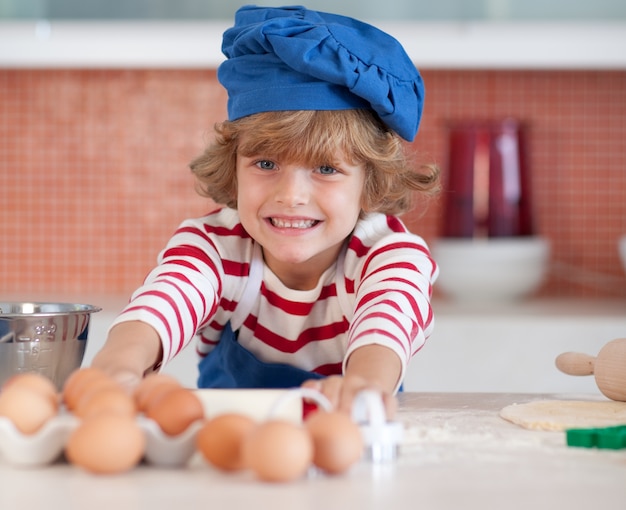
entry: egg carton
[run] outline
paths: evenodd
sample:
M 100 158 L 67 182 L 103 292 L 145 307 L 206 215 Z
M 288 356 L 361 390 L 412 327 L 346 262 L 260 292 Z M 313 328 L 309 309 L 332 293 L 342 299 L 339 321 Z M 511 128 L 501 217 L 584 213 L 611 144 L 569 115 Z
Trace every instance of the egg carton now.
M 44 466 L 59 460 L 62 456 L 67 442 L 72 432 L 80 423 L 80 419 L 63 408 L 58 414 L 43 425 L 36 433 L 23 435 L 7 417 L 0 417 L 0 457 L 14 466 L 31 467 Z M 379 393 L 365 391 L 357 396 L 353 410 L 352 417 L 359 426 L 363 435 L 366 457 L 373 462 L 387 462 L 395 459 L 403 437 L 403 427 L 399 422 L 387 422 Z M 197 451 L 196 437 L 205 420 L 194 421 L 182 434 L 174 436 L 166 435 L 155 421 L 140 414 L 136 419 L 146 438 L 144 461 L 157 467 L 172 468 L 184 466 Z M 294 420 L 302 415 L 301 398 L 313 399 L 322 409 L 330 410 L 331 406 L 327 399 L 315 391 L 300 388 L 276 394 L 251 416 L 278 417 Z M 202 397 L 205 408 L 205 418 L 209 419 L 222 412 L 235 411 L 244 407 L 216 409 L 221 393 L 206 392 Z M 240 406 L 244 402 L 250 402 L 249 396 L 236 405 Z M 254 393 L 255 400 L 259 400 L 260 393 Z M 227 395 L 232 404 L 233 393 Z
M 8 418 L 0 417 L 0 457 L 11 465 L 21 467 L 38 467 L 51 464 L 58 460 L 62 457 L 67 441 L 72 432 L 80 423 L 80 419 L 68 412 L 61 412 L 42 426 L 35 434 L 22 434 Z M 144 460 L 149 464 L 160 467 L 179 467 L 185 465 L 196 451 L 196 436 L 202 425 L 202 420 L 193 423 L 181 434 L 174 436 L 170 436 L 164 433 L 156 422 L 140 415 L 136 418 L 138 424 L 144 433 L 146 441 Z
M 34 434 L 22 434 L 8 418 L 0 416 L 0 458 L 15 466 L 33 467 L 51 464 L 62 457 L 66 443 L 71 433 L 80 423 L 80 419 L 63 407 L 58 414 L 47 422 Z M 155 421 L 139 414 L 136 420 L 144 433 L 146 441 L 144 459 L 147 463 L 161 467 L 182 467 L 196 451 L 195 438 L 202 424 L 202 420 L 192 424 L 187 430 L 176 436 L 166 435 Z M 281 390 L 212 390 L 194 390 L 205 410 L 205 420 L 227 412 L 243 413 L 257 420 L 261 420 L 269 414 L 271 409 L 289 391 Z M 270 412 L 277 416 L 294 422 L 302 418 L 302 405 L 291 398 L 287 405 L 282 405 Z

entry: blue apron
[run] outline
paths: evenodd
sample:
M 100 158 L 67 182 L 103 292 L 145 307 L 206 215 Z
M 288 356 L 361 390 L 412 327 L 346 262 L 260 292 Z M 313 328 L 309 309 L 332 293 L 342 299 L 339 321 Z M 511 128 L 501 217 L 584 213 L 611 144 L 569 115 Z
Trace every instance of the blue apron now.
M 229 322 L 225 326 L 216 348 L 207 355 L 199 364 L 198 388 L 287 388 L 298 387 L 306 380 L 322 378 L 320 374 L 308 371 L 286 364 L 262 362 L 246 349 L 240 345 L 237 339 L 237 332 L 233 331 Z
M 291 388 L 300 386 L 304 381 L 311 379 L 322 379 L 322 375 L 285 364 L 262 362 L 251 353 L 240 345 L 237 339 L 237 333 L 232 331 L 229 321 L 225 327 L 216 348 L 207 355 L 199 364 L 198 388 L 218 388 L 222 389 L 245 388 Z M 397 391 L 403 392 L 403 384 Z

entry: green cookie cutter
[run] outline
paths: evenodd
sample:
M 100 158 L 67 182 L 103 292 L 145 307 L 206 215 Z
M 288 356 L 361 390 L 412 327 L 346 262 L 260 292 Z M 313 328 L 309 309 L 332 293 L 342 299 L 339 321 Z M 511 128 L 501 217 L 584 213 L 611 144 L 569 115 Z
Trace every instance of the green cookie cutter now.
M 626 425 L 615 426 L 600 428 L 572 429 L 566 430 L 567 445 L 574 447 L 596 448 L 603 449 L 611 449 L 616 450 L 626 448 Z

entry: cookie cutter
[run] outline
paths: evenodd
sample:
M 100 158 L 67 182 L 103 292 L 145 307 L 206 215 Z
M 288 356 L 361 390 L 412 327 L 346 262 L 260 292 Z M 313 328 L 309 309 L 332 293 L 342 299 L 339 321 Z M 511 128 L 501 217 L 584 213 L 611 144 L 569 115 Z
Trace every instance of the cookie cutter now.
M 608 449 L 617 450 L 626 448 L 626 425 L 619 425 L 610 427 L 594 428 L 570 429 L 566 430 L 566 440 L 568 446 L 589 448 Z

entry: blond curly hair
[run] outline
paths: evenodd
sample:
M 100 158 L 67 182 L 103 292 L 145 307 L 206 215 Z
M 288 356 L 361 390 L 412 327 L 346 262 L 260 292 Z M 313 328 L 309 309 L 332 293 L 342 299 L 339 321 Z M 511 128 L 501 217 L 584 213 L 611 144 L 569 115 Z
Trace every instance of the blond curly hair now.
M 233 208 L 237 208 L 236 154 L 248 157 L 259 154 L 314 167 L 333 162 L 338 149 L 351 164 L 364 164 L 366 175 L 361 205 L 363 212 L 381 212 L 387 214 L 400 214 L 411 209 L 414 192 L 432 195 L 439 191 L 439 169 L 435 164 L 416 165 L 409 154 L 406 145 L 400 137 L 386 128 L 376 115 L 368 110 L 319 111 L 306 110 L 259 113 L 233 121 L 225 121 L 215 125 L 215 140 L 207 146 L 203 153 L 190 163 L 190 168 L 196 177 L 198 193 L 218 203 Z

